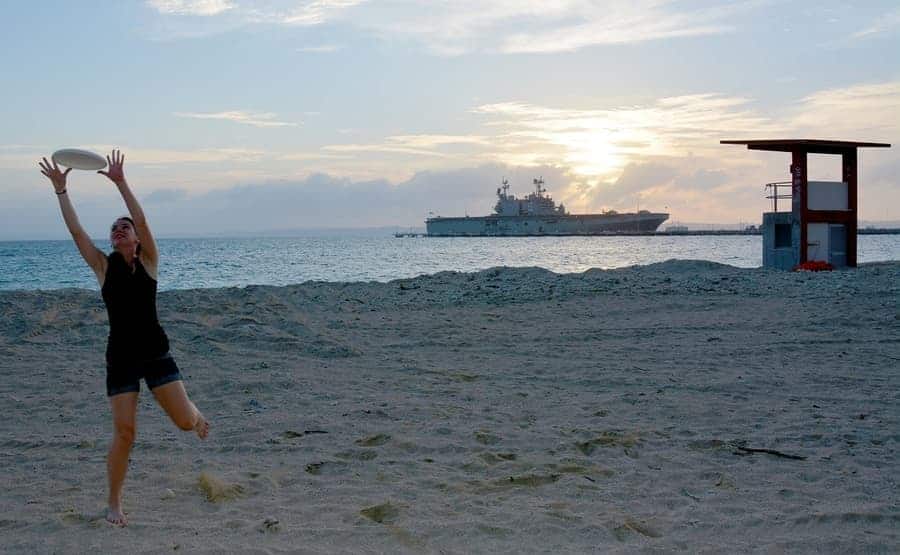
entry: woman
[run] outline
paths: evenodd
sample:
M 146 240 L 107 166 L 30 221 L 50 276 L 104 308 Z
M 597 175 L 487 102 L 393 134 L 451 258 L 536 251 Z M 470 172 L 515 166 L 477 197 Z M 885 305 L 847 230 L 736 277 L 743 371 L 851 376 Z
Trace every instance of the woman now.
M 131 217 L 118 218 L 111 227 L 110 236 L 113 250 L 108 256 L 96 247 L 81 226 L 66 191 L 66 179 L 71 167 L 64 172 L 45 158 L 40 163 L 41 173 L 50 179 L 58 197 L 63 218 L 82 256 L 96 275 L 108 313 L 110 330 L 106 353 L 107 372 L 106 385 L 113 418 L 114 434 L 107 461 L 109 491 L 107 521 L 123 527 L 127 522 L 122 506 L 122 488 L 135 435 L 135 423 L 141 377 L 143 378 L 159 404 L 179 429 L 196 432 L 201 439 L 207 436 L 209 424 L 187 396 L 177 365 L 169 353 L 168 339 L 158 321 L 156 307 L 158 251 L 141 207 L 129 187 L 123 172 L 124 155 L 115 149 L 107 158 L 109 171 L 98 171 L 114 183 L 123 197 Z

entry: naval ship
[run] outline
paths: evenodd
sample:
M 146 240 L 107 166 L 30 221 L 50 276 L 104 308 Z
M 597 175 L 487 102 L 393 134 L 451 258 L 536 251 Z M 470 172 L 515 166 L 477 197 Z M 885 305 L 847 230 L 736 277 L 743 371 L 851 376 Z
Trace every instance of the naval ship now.
M 654 232 L 670 215 L 666 213 L 654 213 L 644 210 L 633 213 L 619 213 L 611 210 L 597 214 L 569 214 L 562 203 L 556 204 L 543 187 L 543 178 L 533 179 L 535 191 L 520 199 L 510 193 L 507 179 L 502 179 L 502 186 L 497 189 L 498 200 L 492 215 L 472 217 L 430 217 L 426 220 L 427 236 L 532 236 L 555 235 L 604 235 L 626 233 L 643 233 Z

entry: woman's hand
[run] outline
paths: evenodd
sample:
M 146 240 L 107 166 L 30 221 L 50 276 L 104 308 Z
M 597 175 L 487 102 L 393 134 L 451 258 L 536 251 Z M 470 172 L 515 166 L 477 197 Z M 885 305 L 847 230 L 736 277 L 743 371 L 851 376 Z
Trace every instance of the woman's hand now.
M 71 168 L 66 169 L 65 172 L 61 172 L 54 160 L 52 164 L 44 157 L 42 162 L 38 162 L 41 169 L 41 173 L 50 179 L 57 194 L 61 194 L 66 191 L 66 181 L 68 173 L 73 169 Z
M 114 150 L 106 157 L 108 164 L 108 171 L 101 170 L 96 173 L 104 175 L 116 184 L 118 185 L 125 182 L 124 169 L 123 170 L 124 156 L 119 150 Z

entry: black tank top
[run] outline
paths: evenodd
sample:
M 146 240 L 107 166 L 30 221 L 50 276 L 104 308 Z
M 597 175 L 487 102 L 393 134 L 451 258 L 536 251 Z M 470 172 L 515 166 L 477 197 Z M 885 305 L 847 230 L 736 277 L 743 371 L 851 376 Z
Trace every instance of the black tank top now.
M 108 264 L 101 292 L 108 314 L 110 330 L 106 354 L 107 365 L 118 365 L 137 360 L 145 360 L 160 357 L 169 351 L 168 339 L 158 320 L 156 305 L 157 281 L 149 275 L 139 259 L 135 258 L 134 271 L 119 252 L 114 252 L 107 257 Z

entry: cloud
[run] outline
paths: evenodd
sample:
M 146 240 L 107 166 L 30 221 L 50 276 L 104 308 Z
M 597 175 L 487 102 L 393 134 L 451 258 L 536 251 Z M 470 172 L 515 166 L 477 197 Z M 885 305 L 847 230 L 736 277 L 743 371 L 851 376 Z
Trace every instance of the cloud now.
M 179 189 L 160 189 L 150 193 L 143 198 L 145 202 L 153 204 L 160 204 L 184 201 L 188 196 L 187 190 Z
M 718 137 L 774 132 L 774 122 L 751 109 L 751 100 L 709 93 L 663 98 L 649 104 L 603 109 L 560 109 L 519 102 L 507 102 L 483 105 L 475 108 L 474 113 L 490 117 L 488 125 L 505 133 L 491 140 L 501 160 L 509 162 L 507 154 L 521 162 L 521 155 L 527 151 L 549 153 L 562 164 L 569 166 L 579 175 L 615 178 L 634 157 L 685 155 L 690 152 L 710 152 L 718 148 Z
M 366 0 L 303 0 L 290 2 L 274 0 L 245 0 L 237 4 L 227 0 L 147 0 L 147 5 L 164 15 L 186 16 L 184 15 L 211 17 L 226 14 L 247 24 L 272 23 L 297 26 L 309 26 L 323 24 L 347 9 L 362 4 Z
M 290 10 L 276 16 L 281 23 L 288 25 L 310 26 L 321 24 L 338 15 L 345 10 L 363 3 L 366 0 L 315 0 L 310 2 L 301 2 L 296 6 Z
M 342 48 L 340 45 L 332 44 L 324 44 L 320 45 L 300 47 L 296 49 L 297 52 L 306 53 L 329 53 L 338 51 Z
M 721 5 L 715 2 L 699 2 L 692 5 L 656 0 L 608 0 L 604 1 L 560 0 L 551 2 L 539 0 L 495 0 L 491 2 L 476 0 L 458 0 L 454 2 L 434 3 L 405 2 L 400 9 L 389 11 L 363 10 L 355 24 L 389 37 L 407 37 L 423 43 L 432 52 L 444 55 L 457 55 L 475 51 L 514 53 L 543 53 L 575 50 L 593 45 L 634 43 L 656 40 L 732 32 L 737 21 L 737 15 L 767 2 L 747 1 Z
M 650 202 L 656 202 L 653 192 L 659 190 L 668 188 L 679 173 L 677 161 L 673 163 L 652 160 L 629 163 L 615 181 L 580 187 L 575 196 L 570 188 L 564 196 L 571 208 L 575 208 L 579 212 L 587 212 L 610 208 L 621 210 L 634 210 L 637 204 L 647 204 L 641 200 L 650 198 Z M 663 202 L 658 206 L 649 206 L 653 210 L 662 210 Z
M 235 23 L 245 25 L 271 24 L 294 26 L 315 26 L 327 24 L 341 24 L 388 40 L 404 39 L 422 43 L 431 53 L 454 56 L 470 52 L 545 53 L 576 50 L 594 45 L 623 44 L 733 32 L 742 14 L 769 2 L 765 0 L 747 0 L 725 4 L 710 0 L 689 4 L 659 0 L 455 0 L 451 2 L 424 2 L 416 0 L 399 0 L 389 3 L 358 0 L 309 0 L 297 2 L 246 0 L 237 5 L 222 1 L 197 2 L 153 0 L 149 3 L 163 14 L 184 15 L 228 16 Z M 231 27 L 218 28 L 221 32 Z
M 212 163 L 226 162 L 237 163 L 258 162 L 266 153 L 260 150 L 245 148 L 203 148 L 179 150 L 150 148 L 95 144 L 86 146 L 87 149 L 99 152 L 106 152 L 116 148 L 126 153 L 126 165 L 131 166 Z
M 734 30 L 734 26 L 723 22 L 736 11 L 734 6 L 726 7 L 704 7 L 693 10 L 677 11 L 667 9 L 664 3 L 638 1 L 634 2 L 613 2 L 587 9 L 579 13 L 581 21 L 548 30 L 515 33 L 506 37 L 499 50 L 511 53 L 545 53 L 576 50 L 588 46 L 607 44 L 624 44 L 674 38 L 728 33 Z
M 176 112 L 174 115 L 187 118 L 224 120 L 259 127 L 280 127 L 297 126 L 297 123 L 280 121 L 275 120 L 276 114 L 265 112 L 259 113 L 236 110 L 233 111 L 228 111 L 208 113 L 180 112 Z
M 867 39 L 882 36 L 900 29 L 900 9 L 896 9 L 887 13 L 881 15 L 869 26 L 851 35 L 852 39 Z
M 147 4 L 161 13 L 175 15 L 208 16 L 214 16 L 235 8 L 234 4 L 228 0 L 147 0 Z
M 616 181 L 614 187 L 618 191 L 624 193 L 628 193 L 640 191 L 650 188 L 663 185 L 671 182 L 678 173 L 676 169 L 668 165 L 655 162 L 649 162 L 641 164 L 629 164 Z
M 680 188 L 687 189 L 691 188 L 703 190 L 710 190 L 725 184 L 729 181 L 729 177 L 726 172 L 719 170 L 698 169 L 692 173 L 679 175 L 674 181 L 675 185 Z
M 846 87 L 822 90 L 806 96 L 791 108 L 790 126 L 803 132 L 817 135 L 821 138 L 835 138 L 849 140 L 895 141 L 900 132 L 900 117 L 895 116 L 900 113 L 900 81 L 858 84 Z
M 382 142 L 365 144 L 349 144 L 329 145 L 322 148 L 326 151 L 340 153 L 355 153 L 374 152 L 445 158 L 454 158 L 454 153 L 447 150 L 451 147 L 484 147 L 490 144 L 490 137 L 471 135 L 445 135 L 421 134 L 419 135 L 399 135 L 386 137 Z

